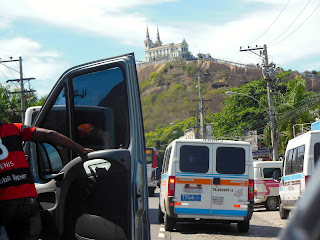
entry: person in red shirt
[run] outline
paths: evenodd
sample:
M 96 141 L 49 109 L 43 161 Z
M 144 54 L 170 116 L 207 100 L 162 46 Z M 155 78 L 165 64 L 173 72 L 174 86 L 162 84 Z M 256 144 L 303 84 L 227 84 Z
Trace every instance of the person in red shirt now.
M 71 149 L 76 152 L 81 156 L 93 151 L 92 149 L 85 148 L 60 133 L 42 128 L 30 127 L 25 126 L 19 123 L 14 123 L 8 124 L 4 123 L 0 124 L 0 226 L 4 226 L 8 235 L 11 240 L 38 240 L 41 229 L 40 209 L 37 200 L 37 194 L 29 167 L 23 150 L 22 141 L 45 142 Z

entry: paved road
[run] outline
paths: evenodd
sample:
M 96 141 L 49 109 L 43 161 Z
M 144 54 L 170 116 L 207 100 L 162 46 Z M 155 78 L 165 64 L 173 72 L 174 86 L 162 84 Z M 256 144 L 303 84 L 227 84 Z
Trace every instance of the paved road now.
M 209 240 L 213 239 L 218 240 L 263 240 L 276 239 L 281 229 L 287 225 L 288 221 L 280 219 L 278 211 L 266 211 L 265 208 L 260 207 L 255 209 L 253 216 L 250 222 L 250 228 L 248 233 L 238 233 L 236 224 L 225 225 L 219 224 L 196 224 L 182 223 L 176 224 L 176 227 L 173 232 L 165 232 L 163 225 L 158 224 L 158 205 L 159 189 L 157 189 L 154 197 L 149 197 L 149 214 L 151 226 L 151 239 L 154 240 Z

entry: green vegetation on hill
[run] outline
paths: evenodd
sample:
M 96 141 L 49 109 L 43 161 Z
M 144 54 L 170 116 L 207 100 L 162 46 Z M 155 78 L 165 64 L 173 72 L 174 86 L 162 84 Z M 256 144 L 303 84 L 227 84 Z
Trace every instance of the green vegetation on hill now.
M 213 100 L 206 103 L 206 122 L 213 124 L 213 134 L 215 138 L 234 138 L 242 136 L 249 130 L 257 130 L 265 147 L 271 147 L 269 116 L 266 110 L 268 106 L 267 83 L 257 71 L 234 67 L 206 61 L 175 61 L 164 64 L 155 66 L 149 74 L 144 73 L 148 78 L 140 80 L 140 86 L 145 127 L 146 131 L 146 146 L 156 146 L 156 140 L 160 140 L 162 144 L 161 151 L 173 140 L 183 135 L 185 130 L 195 125 L 195 117 L 190 112 L 196 110 L 198 106 L 197 74 L 201 73 L 201 98 Z M 283 154 L 288 140 L 293 137 L 293 125 L 315 121 L 315 116 L 308 112 L 320 106 L 320 97 L 315 92 L 319 91 L 320 87 L 318 82 L 296 72 L 290 71 L 278 71 L 274 85 L 274 104 L 277 120 L 277 125 L 279 153 Z M 229 97 L 225 94 L 227 90 L 244 94 L 251 96 L 260 102 L 246 96 L 236 95 Z
M 239 86 L 246 82 L 251 82 L 261 77 L 261 71 L 258 69 L 252 69 L 246 70 L 243 68 L 231 66 L 215 62 L 207 61 L 194 61 L 176 60 L 162 64 L 156 64 L 152 66 L 147 66 L 137 70 L 138 72 L 143 112 L 144 122 L 146 132 L 155 131 L 157 128 L 166 126 L 170 123 L 176 121 L 182 121 L 195 115 L 190 112 L 194 112 L 199 104 L 198 100 L 199 96 L 198 81 L 197 77 L 200 73 L 201 83 L 201 97 L 204 99 L 210 99 L 211 101 L 206 102 L 206 112 L 209 114 L 219 111 L 226 96 L 218 90 L 222 87 L 225 89 L 229 86 L 234 87 Z

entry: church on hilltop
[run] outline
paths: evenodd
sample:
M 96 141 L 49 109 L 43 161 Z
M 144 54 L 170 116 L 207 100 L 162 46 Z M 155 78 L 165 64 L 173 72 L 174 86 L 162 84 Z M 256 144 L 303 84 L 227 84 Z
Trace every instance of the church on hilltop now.
M 146 34 L 146 38 L 144 42 L 145 44 L 145 56 L 146 62 L 152 62 L 156 61 L 173 59 L 178 58 L 183 58 L 187 59 L 192 57 L 188 49 L 188 45 L 184 38 L 181 43 L 174 44 L 174 43 L 163 45 L 160 39 L 159 31 L 157 26 L 157 34 L 156 41 L 154 42 L 150 39 L 149 34 L 148 28 L 147 26 Z

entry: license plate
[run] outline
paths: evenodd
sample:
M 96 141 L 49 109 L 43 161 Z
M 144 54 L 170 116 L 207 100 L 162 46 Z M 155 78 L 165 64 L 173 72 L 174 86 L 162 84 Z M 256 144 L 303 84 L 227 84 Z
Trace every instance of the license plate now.
M 201 195 L 187 194 L 182 194 L 181 197 L 181 201 L 201 201 Z

